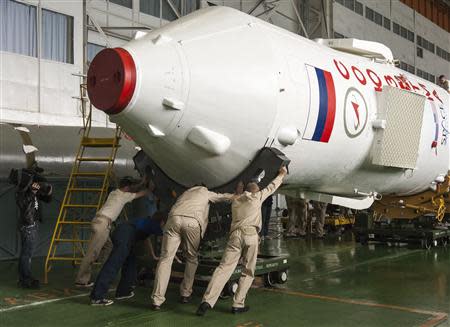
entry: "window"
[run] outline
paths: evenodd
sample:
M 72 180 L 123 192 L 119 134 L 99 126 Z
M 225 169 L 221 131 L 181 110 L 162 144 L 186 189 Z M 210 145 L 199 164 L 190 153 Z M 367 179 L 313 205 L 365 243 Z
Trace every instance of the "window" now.
M 379 13 L 366 6 L 366 17 L 369 21 L 370 20 L 378 25 L 383 26 L 383 19 L 387 19 L 387 18 L 384 17 Z M 389 24 L 390 26 L 390 23 L 389 19 Z M 390 27 L 389 25 L 389 29 L 390 29 Z
M 160 17 L 160 1 L 158 0 L 140 0 L 140 11 L 147 14 L 157 17 Z M 163 0 L 162 3 L 162 18 L 171 21 L 176 19 L 177 18 L 175 13 L 174 13 L 172 9 L 165 0 Z M 177 5 L 177 1 L 173 1 L 173 4 L 180 9 Z
M 132 8 L 132 0 L 109 0 L 110 3 L 112 3 L 120 5 L 128 8 Z
M 393 32 L 396 34 L 400 35 L 400 25 L 394 22 L 393 25 Z
M 157 17 L 160 17 L 160 0 L 140 0 L 140 11 L 147 14 Z M 173 4 L 177 9 L 180 14 L 183 15 L 187 14 L 196 10 L 196 0 L 187 0 L 185 3 L 185 8 L 181 8 L 181 0 L 171 0 Z M 162 0 L 162 18 L 171 21 L 177 19 L 176 15 L 166 0 Z
M 423 49 L 419 47 L 417 47 L 417 57 L 423 58 Z
M 10 0 L 0 0 L 0 50 L 36 57 L 37 55 L 37 33 L 36 10 L 36 6 L 27 5 Z
M 426 39 L 419 36 L 417 36 L 417 45 L 418 45 L 427 50 L 433 53 L 435 53 L 435 44 L 431 42 Z
M 366 6 L 366 18 L 372 21 L 374 20 L 374 11 L 370 8 Z
M 421 70 L 419 69 L 417 69 L 417 71 L 416 75 L 431 82 L 435 83 L 435 79 L 436 79 L 435 75 L 432 74 Z
M 363 16 L 363 7 L 362 3 L 361 3 L 357 1 L 355 1 L 355 12 L 362 16 Z
M 407 29 L 402 26 L 400 26 L 400 35 L 404 38 L 406 39 L 407 37 Z
M 344 0 L 344 6 L 353 11 L 354 11 L 355 7 L 355 5 L 354 0 Z
M 382 26 L 383 22 L 383 16 L 377 12 L 374 12 L 374 22 L 379 25 Z
M 73 63 L 73 17 L 65 15 L 44 9 L 42 11 L 42 58 L 52 60 L 68 63 Z
M 423 40 L 421 36 L 417 35 L 417 45 L 421 46 L 422 48 L 423 44 Z
M 415 68 L 414 66 L 404 62 L 400 62 L 399 66 L 400 68 L 401 69 L 410 73 L 414 74 L 415 72 Z
M 386 18 L 385 16 L 384 18 L 384 23 L 383 25 L 386 29 L 390 30 L 391 28 L 391 23 L 390 19 Z
M 87 43 L 87 57 L 88 65 L 91 63 L 96 54 L 105 48 L 106 47 L 102 46 L 92 43 Z
M 424 79 L 428 79 L 428 74 L 426 72 L 419 69 L 418 70 L 418 76 Z
M 446 51 L 438 46 L 436 46 L 436 55 L 437 55 L 443 59 L 449 61 L 450 61 L 450 54 Z
M 413 32 L 398 24 L 394 22 L 393 23 L 393 32 L 396 34 L 401 36 L 401 37 L 406 39 L 412 42 L 414 42 L 415 35 L 414 32 Z M 420 37 L 418 35 L 418 41 Z M 420 45 L 419 42 L 418 44 Z

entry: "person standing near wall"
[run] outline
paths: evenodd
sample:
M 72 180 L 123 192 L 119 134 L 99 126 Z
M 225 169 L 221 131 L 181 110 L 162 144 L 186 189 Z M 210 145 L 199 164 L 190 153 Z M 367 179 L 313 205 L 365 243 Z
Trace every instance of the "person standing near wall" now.
M 12 178 L 17 186 L 16 201 L 20 214 L 19 227 L 21 239 L 21 248 L 18 267 L 19 275 L 19 280 L 18 285 L 23 288 L 38 289 L 40 286 L 39 280 L 32 277 L 31 262 L 32 257 L 37 245 L 38 239 L 39 222 L 43 222 L 40 213 L 40 201 L 50 202 L 52 197 L 52 186 L 46 182 L 39 182 L 38 173 L 31 170 L 23 169 L 16 172 Z
M 449 81 L 447 80 L 445 75 L 440 75 L 438 81 L 438 85 L 445 89 L 448 92 L 450 92 L 450 88 Z

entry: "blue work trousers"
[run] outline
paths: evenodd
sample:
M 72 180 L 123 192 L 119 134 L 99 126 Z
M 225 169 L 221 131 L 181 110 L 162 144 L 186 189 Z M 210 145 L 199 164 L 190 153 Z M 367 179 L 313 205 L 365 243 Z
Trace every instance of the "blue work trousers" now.
M 119 284 L 116 290 L 116 297 L 127 295 L 131 292 L 137 278 L 136 267 L 135 245 L 136 241 L 136 230 L 135 226 L 127 223 L 123 223 L 118 226 L 113 233 L 111 238 L 113 243 L 113 248 L 107 260 L 103 266 L 95 282 L 95 284 L 90 296 L 94 300 L 99 300 L 105 298 L 108 291 L 120 270 L 121 269 L 121 276 Z
M 31 268 L 31 260 L 34 252 L 37 245 L 38 239 L 38 226 L 36 222 L 32 225 L 28 226 L 23 226 L 20 228 L 21 242 L 21 250 L 20 252 L 18 269 L 19 275 L 19 282 L 23 284 L 29 284 L 33 280 Z

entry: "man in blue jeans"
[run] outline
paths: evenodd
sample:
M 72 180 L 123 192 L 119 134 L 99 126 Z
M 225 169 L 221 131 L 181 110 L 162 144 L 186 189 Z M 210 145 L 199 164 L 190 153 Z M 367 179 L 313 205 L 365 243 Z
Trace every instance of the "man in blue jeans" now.
M 152 246 L 151 241 L 147 238 L 151 235 L 163 235 L 162 227 L 164 226 L 167 216 L 161 212 L 156 212 L 152 217 L 138 218 L 130 222 L 125 222 L 119 225 L 114 231 L 111 238 L 113 243 L 113 248 L 111 253 L 101 270 L 95 282 L 94 287 L 90 295 L 91 301 L 91 305 L 98 306 L 105 306 L 113 304 L 113 301 L 105 298 L 108 290 L 121 268 L 121 278 L 116 290 L 115 300 L 120 300 L 130 298 L 134 296 L 133 287 L 137 278 L 136 263 L 135 246 L 138 241 L 146 240 L 151 256 L 155 259 L 157 259 Z
M 21 238 L 21 248 L 18 267 L 19 277 L 18 287 L 33 289 L 38 289 L 40 286 L 39 280 L 35 279 L 32 275 L 31 263 L 33 254 L 38 242 L 38 234 L 39 224 L 42 220 L 40 212 L 40 201 L 50 202 L 52 197 L 52 186 L 44 181 L 44 179 L 37 177 L 35 170 L 26 169 L 22 169 L 11 174 L 9 178 L 12 183 L 17 185 L 16 201 L 20 214 L 19 227 Z M 40 168 L 34 168 L 41 173 Z

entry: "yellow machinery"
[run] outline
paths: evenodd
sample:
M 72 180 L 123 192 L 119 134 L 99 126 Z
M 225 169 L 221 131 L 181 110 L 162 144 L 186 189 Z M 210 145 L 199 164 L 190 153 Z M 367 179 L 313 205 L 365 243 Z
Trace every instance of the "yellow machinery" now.
M 48 284 L 48 275 L 54 261 L 70 262 L 76 265 L 84 256 L 85 245 L 89 240 L 90 223 L 95 214 L 102 206 L 107 196 L 114 163 L 119 145 L 121 131 L 118 125 L 110 138 L 98 138 L 92 136 L 92 105 L 86 113 L 86 85 L 81 84 L 80 89 L 82 101 L 83 125 L 83 133 L 62 203 L 53 234 L 45 263 L 45 275 L 44 282 Z M 97 167 L 92 170 L 92 166 Z
M 354 215 L 350 215 L 348 216 L 344 215 L 340 215 L 338 216 L 327 216 L 325 219 L 325 226 L 328 226 L 332 228 L 332 229 L 336 229 L 342 227 L 350 227 L 354 224 L 355 220 L 355 219 Z
M 449 176 L 448 174 L 443 182 L 436 185 L 436 190 L 429 190 L 417 195 L 407 196 L 384 196 L 381 200 L 374 202 L 372 207 L 375 213 L 375 218 L 382 217 L 392 219 L 413 219 L 428 214 L 433 214 L 440 223 L 443 220 L 445 213 L 450 212 L 449 197 Z

